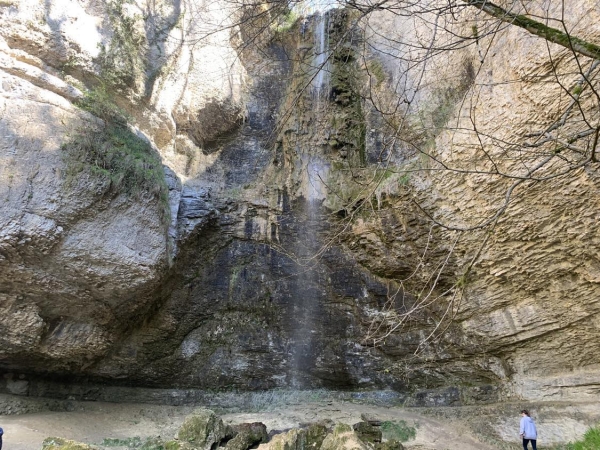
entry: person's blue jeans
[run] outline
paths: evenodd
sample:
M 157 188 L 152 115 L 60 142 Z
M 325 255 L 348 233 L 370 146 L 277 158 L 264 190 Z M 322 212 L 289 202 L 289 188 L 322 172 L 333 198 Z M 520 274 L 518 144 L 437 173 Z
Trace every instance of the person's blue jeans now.
M 523 446 L 524 450 L 527 450 L 528 444 L 530 442 L 531 442 L 533 450 L 537 450 L 536 445 L 536 439 L 529 439 L 523 438 Z

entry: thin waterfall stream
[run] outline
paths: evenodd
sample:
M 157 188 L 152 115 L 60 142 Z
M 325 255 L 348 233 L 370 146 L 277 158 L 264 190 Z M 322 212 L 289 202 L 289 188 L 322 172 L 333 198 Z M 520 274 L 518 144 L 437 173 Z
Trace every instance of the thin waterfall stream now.
M 319 107 L 321 98 L 327 95 L 329 89 L 331 68 L 330 67 L 329 39 L 328 28 L 328 18 L 329 16 L 327 12 L 322 12 L 315 15 L 314 36 L 314 49 L 312 65 L 316 72 L 312 79 L 312 93 L 317 102 L 317 107 Z
M 302 374 L 314 370 L 318 363 L 314 358 L 316 348 L 318 344 L 317 325 L 322 318 L 323 306 L 327 298 L 327 290 L 322 288 L 327 284 L 322 278 L 324 273 L 321 263 L 321 251 L 322 241 L 321 237 L 324 227 L 324 220 L 321 209 L 322 203 L 326 194 L 323 180 L 329 168 L 325 162 L 315 155 L 304 155 L 306 159 L 305 166 L 305 177 L 303 194 L 300 200 L 296 239 L 293 250 L 296 261 L 297 273 L 295 277 L 296 300 L 293 306 L 295 325 L 292 334 L 291 363 L 292 374 L 290 383 L 292 387 L 300 389 L 310 387 L 303 379 Z
M 324 219 L 321 212 L 321 205 L 327 194 L 324 182 L 329 167 L 324 157 L 320 153 L 320 147 L 317 142 L 323 125 L 327 120 L 326 113 L 330 82 L 330 64 L 328 22 L 329 16 L 327 11 L 314 14 L 311 21 L 313 32 L 313 53 L 310 65 L 312 76 L 309 101 L 312 106 L 313 120 L 308 131 L 315 141 L 313 145 L 297 147 L 298 158 L 302 168 L 302 180 L 301 211 L 293 251 L 296 258 L 297 270 L 296 282 L 297 294 L 296 302 L 293 307 L 295 319 L 295 326 L 292 334 L 291 357 L 291 373 L 290 384 L 297 389 L 309 387 L 302 379 L 302 374 L 314 369 L 319 361 L 314 361 L 315 347 L 318 343 L 315 324 L 320 320 L 319 316 L 328 294 L 322 287 L 325 283 L 319 278 L 322 274 L 319 255 L 322 243 L 320 238 Z

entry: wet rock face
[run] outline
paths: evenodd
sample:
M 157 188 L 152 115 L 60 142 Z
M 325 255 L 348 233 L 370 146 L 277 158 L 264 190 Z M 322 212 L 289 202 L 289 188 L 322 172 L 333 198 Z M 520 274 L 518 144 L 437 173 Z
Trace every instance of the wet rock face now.
M 152 321 L 121 345 L 118 358 L 108 359 L 97 370 L 111 376 L 123 376 L 163 386 L 174 385 L 193 387 L 231 387 L 261 389 L 294 385 L 298 387 L 343 387 L 381 385 L 384 379 L 383 365 L 375 359 L 375 354 L 357 340 L 355 332 L 363 327 L 360 311 L 384 301 L 387 289 L 336 248 L 329 249 L 321 257 L 305 266 L 297 263 L 298 255 L 288 254 L 282 250 L 298 244 L 298 235 L 306 235 L 306 221 L 296 219 L 290 210 L 281 220 L 277 242 L 263 243 L 248 239 L 222 240 L 227 225 L 216 223 L 201 234 L 188 250 L 182 250 L 175 271 L 182 270 L 173 280 L 163 305 Z M 314 248 L 314 241 L 305 239 L 301 244 Z M 325 231 L 315 229 L 311 235 L 312 240 Z M 227 216 L 221 212 L 220 219 L 227 223 Z M 154 363 L 147 360 L 151 357 L 160 356 Z M 126 349 L 136 348 L 135 352 L 127 354 Z M 244 224 L 244 233 L 252 234 Z

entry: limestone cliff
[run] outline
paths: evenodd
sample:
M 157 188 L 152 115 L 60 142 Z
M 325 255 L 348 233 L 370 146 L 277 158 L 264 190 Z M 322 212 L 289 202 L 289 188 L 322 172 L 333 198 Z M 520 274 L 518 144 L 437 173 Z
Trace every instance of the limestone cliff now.
M 430 55 L 427 45 L 414 53 L 401 45 L 437 38 L 427 26 L 382 11 L 363 19 L 346 9 L 288 23 L 267 7 L 195 0 L 158 2 L 30 1 L 0 2 L 0 312 L 0 363 L 8 390 L 37 393 L 26 381 L 44 376 L 141 386 L 255 389 L 320 386 L 336 388 L 479 386 L 502 386 L 504 394 L 533 398 L 586 398 L 598 388 L 596 231 L 596 162 L 541 182 L 523 181 L 494 226 L 463 233 L 447 229 L 474 226 L 497 212 L 513 180 L 472 169 L 487 164 L 479 148 L 499 157 L 513 141 L 552 124 L 565 108 L 564 86 L 578 82 L 574 55 L 512 26 L 487 34 L 493 23 L 467 9 L 448 30 L 468 35 L 470 44 Z M 597 42 L 600 32 L 583 0 L 580 14 L 569 17 L 573 33 Z M 533 162 L 514 155 L 502 160 L 501 170 L 510 174 Z M 561 83 L 538 83 L 554 75 L 550 68 L 559 67 Z M 585 100 L 591 122 L 597 119 L 591 101 Z M 463 132 L 476 123 L 479 133 Z
M 208 22 L 220 20 L 226 12 L 202 3 L 54 2 L 3 2 L 0 6 L 0 26 L 2 161 L 0 168 L 2 250 L 1 257 L 2 357 L 8 367 L 69 371 L 86 366 L 106 354 L 124 330 L 140 320 L 154 304 L 153 295 L 176 250 L 174 245 L 181 184 L 176 174 L 160 164 L 159 153 L 184 175 L 188 162 L 185 143 L 191 139 L 214 139 L 239 122 L 244 73 L 230 44 L 230 32 L 220 31 L 197 43 L 203 35 L 195 26 L 194 16 L 202 13 Z M 208 59 L 216 72 L 197 71 Z M 137 130 L 124 123 L 127 117 L 139 125 Z M 217 127 L 201 115 L 207 114 L 222 125 Z M 90 159 L 91 149 L 103 149 Z M 219 113 L 207 112 L 219 105 Z M 231 79 L 221 76 L 226 69 Z
M 457 18 L 436 30 L 443 35 L 447 30 L 469 38 L 472 45 L 435 55 L 411 78 L 401 48 L 390 58 L 388 40 L 411 42 L 417 35 L 421 42 L 448 44 L 453 38 L 434 36 L 427 22 L 392 18 L 383 13 L 369 18 L 374 48 L 387 71 L 409 77 L 401 93 L 412 103 L 405 116 L 410 124 L 403 133 L 408 143 L 418 142 L 426 152 L 400 166 L 392 165 L 395 181 L 382 181 L 379 191 L 389 206 L 355 228 L 365 237 L 354 249 L 363 256 L 363 264 L 387 273 L 398 264 L 381 262 L 384 255 L 405 255 L 407 242 L 419 242 L 413 236 L 421 234 L 424 215 L 449 228 L 434 227 L 427 252 L 423 242 L 419 246 L 432 266 L 449 257 L 446 275 L 452 274 L 446 285 L 453 288 L 440 303 L 457 308 L 446 337 L 423 352 L 422 368 L 436 376 L 472 381 L 482 374 L 506 385 L 508 392 L 530 399 L 585 399 L 593 397 L 599 383 L 597 340 L 598 314 L 595 242 L 599 238 L 593 227 L 597 213 L 597 163 L 576 166 L 579 157 L 561 153 L 564 149 L 555 140 L 590 133 L 584 120 L 597 120 L 597 106 L 593 92 L 597 87 L 595 62 L 513 26 L 490 34 L 488 16 L 465 8 Z M 580 10 L 565 14 L 564 30 L 595 43 L 600 35 L 591 3 L 582 2 Z M 561 18 L 561 5 L 552 1 L 543 10 L 532 4 L 528 14 Z M 588 97 L 579 96 L 581 81 L 589 76 Z M 487 221 L 491 226 L 464 232 L 450 230 L 479 226 Z M 412 59 L 417 61 L 429 51 L 425 45 Z M 424 276 L 436 275 L 435 267 L 421 269 Z M 463 274 L 472 261 L 477 261 L 466 278 Z M 415 126 L 426 138 L 414 139 Z M 385 95 L 380 95 L 379 106 L 386 108 Z M 572 105 L 580 105 L 582 110 L 572 113 Z M 595 144 L 579 141 L 587 150 Z M 421 83 L 420 92 L 414 93 L 415 83 Z

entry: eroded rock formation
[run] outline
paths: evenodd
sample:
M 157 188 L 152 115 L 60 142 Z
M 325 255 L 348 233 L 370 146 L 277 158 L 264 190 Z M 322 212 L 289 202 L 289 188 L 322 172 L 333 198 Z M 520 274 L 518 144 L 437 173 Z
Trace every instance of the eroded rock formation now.
M 456 235 L 430 219 L 464 228 L 495 212 L 511 180 L 472 173 L 445 171 L 416 155 L 413 143 L 463 169 L 473 161 L 476 137 L 455 132 L 476 113 L 481 133 L 508 140 L 551 122 L 560 106 L 559 85 L 508 82 L 542 74 L 549 63 L 545 41 L 510 27 L 467 48 L 437 55 L 419 79 L 424 88 L 416 91 L 400 60 L 392 57 L 380 36 L 426 36 L 426 32 L 383 12 L 372 15 L 370 28 L 343 10 L 298 21 L 288 29 L 247 19 L 253 10 L 234 11 L 219 2 L 83 2 L 0 2 L 0 361 L 6 390 L 26 394 L 28 377 L 60 376 L 69 381 L 163 387 L 267 389 L 275 387 L 390 388 L 476 386 L 471 401 L 494 398 L 500 385 L 504 394 L 533 398 L 587 398 L 598 386 L 596 223 L 598 201 L 595 163 L 540 184 L 524 184 L 494 229 Z M 395 329 L 393 324 L 428 291 L 433 276 L 433 302 L 413 313 L 406 326 Z M 406 123 L 396 123 L 385 113 L 395 102 L 417 108 Z M 582 36 L 594 40 L 599 33 L 592 17 L 571 17 Z M 86 159 L 72 149 L 116 148 L 113 159 Z M 550 53 L 572 69 L 573 57 L 553 46 Z M 452 388 L 437 399 L 446 404 L 462 400 Z M 158 180 L 153 178 L 159 154 L 165 167 Z M 412 122 L 416 116 L 434 128 L 430 132 Z M 481 49 L 489 44 L 494 53 L 481 61 Z M 131 145 L 139 150 L 135 157 L 121 152 Z M 389 138 L 401 128 L 404 141 Z M 469 20 L 487 20 L 463 12 Z M 471 260 L 477 262 L 463 279 Z

